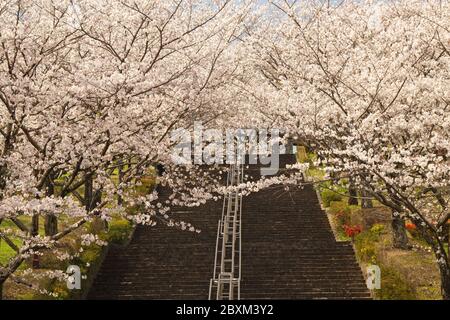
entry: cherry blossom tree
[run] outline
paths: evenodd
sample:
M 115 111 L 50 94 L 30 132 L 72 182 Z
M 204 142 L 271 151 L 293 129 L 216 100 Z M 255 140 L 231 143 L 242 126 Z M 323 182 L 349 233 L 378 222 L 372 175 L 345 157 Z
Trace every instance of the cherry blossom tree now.
M 450 163 L 448 158 L 450 150 L 449 74 L 450 66 L 450 5 L 448 1 L 344 1 L 334 5 L 326 2 L 302 2 L 272 1 L 272 9 L 276 9 L 277 15 L 258 32 L 254 32 L 253 41 L 249 43 L 249 66 L 260 76 L 245 80 L 251 90 L 249 106 L 259 111 L 258 121 L 273 123 L 285 128 L 291 136 L 298 137 L 317 152 L 330 177 L 336 180 L 351 178 L 356 185 L 393 210 L 395 216 L 412 221 L 434 252 L 440 272 L 443 298 L 450 299 L 450 260 L 445 248 L 446 225 L 450 219 L 449 200 Z
M 100 1 L 94 0 L 50 1 L 12 0 L 1 2 L 0 10 L 0 221 L 12 221 L 17 228 L 0 228 L 0 237 L 17 252 L 6 265 L 0 265 L 0 287 L 8 279 L 24 283 L 15 273 L 27 258 L 51 252 L 63 260 L 73 257 L 63 252 L 58 244 L 69 234 L 76 234 L 82 244 L 105 244 L 96 236 L 83 231 L 83 226 L 94 219 L 109 220 L 115 215 L 123 216 L 135 222 L 153 225 L 158 221 L 172 222 L 168 216 L 170 205 L 197 205 L 211 198 L 219 179 L 193 165 L 182 170 L 170 162 L 172 143 L 169 134 L 176 127 L 191 128 L 194 120 L 217 125 L 232 96 L 223 99 L 224 85 L 234 75 L 236 67 L 229 63 L 234 41 L 243 31 L 246 18 L 252 8 L 252 1 L 140 1 Z M 163 163 L 167 169 L 161 180 L 171 186 L 173 192 L 169 202 L 159 203 L 156 191 L 142 196 L 134 191 L 142 174 L 156 163 Z M 39 234 L 39 217 L 45 217 L 46 236 Z M 131 216 L 126 208 L 132 206 L 139 207 L 138 213 Z M 67 277 L 64 273 L 54 272 L 46 275 L 62 278 Z M 62 227 L 56 220 L 63 216 L 66 222 Z M 31 218 L 31 228 L 22 222 Z M 21 246 L 16 245 L 12 239 L 21 239 Z M 114 176 L 119 171 L 119 182 Z

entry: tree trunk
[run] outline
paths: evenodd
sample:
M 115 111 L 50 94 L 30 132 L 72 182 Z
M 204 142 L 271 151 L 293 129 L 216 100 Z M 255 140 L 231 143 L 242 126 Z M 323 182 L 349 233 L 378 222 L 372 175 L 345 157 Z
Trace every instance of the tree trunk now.
M 31 236 L 39 236 L 39 215 L 35 215 L 32 217 Z M 35 269 L 40 267 L 39 255 L 35 254 L 32 257 L 32 267 Z
M 443 300 L 450 300 L 450 265 L 448 261 L 444 261 L 448 259 L 448 255 L 444 253 L 443 255 L 441 250 L 438 248 L 434 248 L 435 252 L 436 259 L 438 260 L 438 264 L 440 273 L 441 283 L 441 291 Z M 437 252 L 435 251 L 440 250 Z
M 4 166 L 0 166 L 0 190 L 3 190 L 5 188 L 6 184 L 6 177 L 7 171 L 6 166 L 2 165 Z
M 93 196 L 94 198 L 94 208 L 98 206 L 101 203 L 102 199 L 102 194 L 101 190 L 96 190 Z M 100 230 L 101 231 L 108 230 L 108 224 L 107 220 L 104 220 L 100 218 L 102 217 L 97 217 L 98 222 Z
M 441 286 L 442 296 L 444 300 L 450 300 L 450 271 L 448 268 L 445 270 L 441 270 Z
M 117 162 L 119 163 L 118 170 L 118 179 L 119 185 L 123 182 L 123 178 L 124 174 L 123 173 L 123 162 L 124 161 L 120 160 Z M 118 198 L 118 205 L 122 205 L 123 203 L 123 199 L 121 195 L 119 193 Z
M 56 216 L 54 215 L 47 215 L 45 218 L 45 223 L 44 228 L 45 226 L 45 232 L 46 236 L 52 236 L 58 233 L 58 220 Z
M 56 216 L 52 214 L 50 215 L 46 215 L 44 224 L 45 234 L 47 236 L 51 236 L 55 235 L 58 231 L 58 220 Z M 47 196 L 51 196 L 55 193 L 52 174 L 49 178 L 48 178 L 46 186 L 47 188 L 46 192 Z
M 358 205 L 357 192 L 357 190 L 354 185 L 353 181 L 354 180 L 350 178 L 349 181 L 349 185 L 348 189 L 349 195 L 348 205 Z
M 367 191 L 363 189 L 361 192 L 362 197 L 361 204 L 362 208 L 373 208 L 373 203 L 372 199 L 369 199 L 370 195 Z
M 4 284 L 9 277 L 11 275 L 20 267 L 24 260 L 24 258 L 19 255 L 15 255 L 17 256 L 11 260 L 10 261 L 6 270 L 4 269 L 2 273 L 0 275 L 0 300 L 2 299 L 3 287 Z
M 97 205 L 101 202 L 101 191 L 97 189 L 94 193 L 93 186 L 93 177 L 87 177 L 85 183 L 85 190 L 84 195 L 86 210 L 90 211 L 94 210 Z M 107 229 L 107 222 L 103 220 L 99 217 L 95 217 L 93 220 L 91 225 L 94 233 L 98 233 L 102 231 Z
M 86 175 L 85 180 L 84 197 L 85 207 L 87 211 L 90 211 L 92 209 L 93 205 L 93 181 L 92 177 L 87 174 Z
M 392 221 L 393 239 L 393 246 L 394 248 L 403 249 L 408 249 L 408 240 L 406 232 L 405 223 L 403 219 L 397 215 L 393 217 Z
M 450 223 L 446 223 L 447 233 L 447 243 L 448 249 L 449 261 L 449 265 L 450 263 Z

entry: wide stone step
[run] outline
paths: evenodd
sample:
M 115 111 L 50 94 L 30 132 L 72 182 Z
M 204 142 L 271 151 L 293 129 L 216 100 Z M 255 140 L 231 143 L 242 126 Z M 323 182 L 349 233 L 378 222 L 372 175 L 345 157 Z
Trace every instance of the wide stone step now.
M 370 299 L 370 294 L 365 286 L 364 279 L 355 258 L 351 244 L 336 242 L 326 215 L 319 203 L 314 189 L 309 185 L 302 188 L 290 188 L 287 192 L 282 187 L 263 190 L 244 197 L 243 202 L 242 228 L 241 299 Z M 183 231 L 160 224 L 154 227 L 139 226 L 127 247 L 111 247 L 89 294 L 88 299 L 182 299 L 195 300 L 208 298 L 209 283 L 213 273 L 217 227 L 221 214 L 223 200 L 210 201 L 199 207 L 172 207 L 169 215 L 173 220 L 189 222 L 203 231 L 199 234 Z M 261 164 L 247 166 L 245 173 L 250 181 L 259 180 Z M 280 168 L 296 162 L 295 155 L 280 155 Z M 166 201 L 172 192 L 166 187 L 160 187 L 160 201 Z M 281 168 L 279 175 L 287 172 Z

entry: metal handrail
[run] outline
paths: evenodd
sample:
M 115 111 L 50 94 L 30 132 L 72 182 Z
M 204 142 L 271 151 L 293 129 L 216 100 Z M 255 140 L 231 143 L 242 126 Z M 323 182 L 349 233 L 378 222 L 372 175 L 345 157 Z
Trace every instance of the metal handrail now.
M 236 194 L 237 200 L 239 204 L 239 209 L 236 208 L 236 214 L 238 209 L 239 211 L 239 219 L 237 219 L 239 223 L 238 242 L 239 251 L 238 253 L 239 261 L 238 266 L 238 270 L 237 289 L 238 295 L 237 299 L 240 300 L 240 291 L 241 273 L 242 267 L 241 269 L 242 258 L 241 260 L 242 246 L 242 225 L 241 221 L 242 217 L 242 191 L 238 190 Z M 238 184 L 242 183 L 244 180 L 244 164 L 240 164 L 239 166 L 238 175 L 240 174 Z
M 216 241 L 216 247 L 213 277 L 210 281 L 209 296 L 210 301 L 214 296 L 213 290 L 216 289 L 215 296 L 216 300 L 227 299 L 231 300 L 235 298 L 235 289 L 237 289 L 237 299 L 240 299 L 241 260 L 241 225 L 242 203 L 242 194 L 237 190 L 227 194 L 224 198 L 222 217 L 218 224 L 218 231 Z M 231 165 L 227 177 L 227 186 L 238 186 L 243 180 L 243 165 L 238 164 L 236 165 Z M 231 252 L 227 249 L 231 247 Z
M 226 202 L 225 200 L 228 195 L 224 197 L 224 199 L 222 209 L 221 220 L 218 221 L 218 227 L 216 241 L 216 247 L 214 264 L 213 279 L 216 279 L 217 263 L 218 254 L 218 250 L 217 249 L 219 245 L 219 241 L 221 232 L 222 222 L 224 218 L 225 214 L 225 206 Z M 230 184 L 231 170 L 230 169 L 227 173 L 227 183 L 226 181 L 227 188 Z M 210 291 L 209 297 L 211 296 L 211 292 Z M 210 290 L 211 290 L 211 284 L 210 286 Z

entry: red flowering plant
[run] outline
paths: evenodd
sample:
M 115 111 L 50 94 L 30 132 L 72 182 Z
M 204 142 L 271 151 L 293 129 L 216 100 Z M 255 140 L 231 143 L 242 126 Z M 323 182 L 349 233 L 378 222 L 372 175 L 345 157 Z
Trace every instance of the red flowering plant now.
M 406 226 L 405 224 L 407 230 L 412 231 L 417 229 L 416 225 L 414 223 L 408 222 L 407 224 L 406 222 Z
M 353 239 L 354 239 L 354 237 L 362 232 L 362 226 L 358 225 L 351 226 L 349 225 L 343 225 L 343 228 L 346 235 L 347 236 Z
M 336 220 L 338 229 L 340 227 L 344 228 L 344 225 L 348 225 L 351 221 L 349 212 L 345 210 L 341 210 L 343 211 L 338 211 L 335 215 Z
M 405 225 L 406 228 L 412 236 L 416 236 L 417 234 L 417 227 L 414 223 L 410 222 L 407 222 Z

